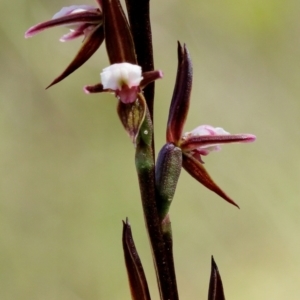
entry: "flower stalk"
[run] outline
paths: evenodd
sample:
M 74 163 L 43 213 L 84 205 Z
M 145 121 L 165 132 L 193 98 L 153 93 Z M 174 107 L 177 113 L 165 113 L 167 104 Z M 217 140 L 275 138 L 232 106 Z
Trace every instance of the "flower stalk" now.
M 174 300 L 178 299 L 177 287 L 173 264 L 173 258 L 168 256 L 169 251 L 166 251 L 166 241 L 162 229 L 161 221 L 159 217 L 156 201 L 155 174 L 155 169 L 152 141 L 148 140 L 143 137 L 143 132 L 147 131 L 151 133 L 153 129 L 150 114 L 147 114 L 143 124 L 137 142 L 135 160 L 141 195 L 143 209 L 146 226 L 148 233 L 153 255 L 156 272 L 158 281 L 160 296 L 162 300 L 168 300 L 166 299 Z
M 143 91 L 145 97 L 150 118 L 145 120 L 141 135 L 145 131 L 151 130 L 151 144 L 146 143 L 142 140 L 137 144 L 136 153 L 136 165 L 139 181 L 143 208 L 145 220 L 151 246 L 153 252 L 155 267 L 157 274 L 161 300 L 166 299 L 174 300 L 179 299 L 178 295 L 175 271 L 173 257 L 172 246 L 171 223 L 167 222 L 163 227 L 162 220 L 159 216 L 157 205 L 159 201 L 155 181 L 155 160 L 153 122 L 154 87 L 154 81 L 145 87 Z M 138 64 L 142 67 L 143 72 L 154 71 L 152 40 L 152 34 L 151 30 L 149 0 L 126 0 L 126 3 L 131 31 L 133 37 Z M 145 165 L 141 162 L 146 156 L 149 163 Z
M 212 179 L 204 167 L 203 157 L 214 151 L 220 150 L 222 144 L 254 142 L 256 136 L 249 134 L 230 134 L 222 128 L 202 125 L 189 132 L 183 131 L 190 104 L 193 76 L 192 62 L 186 46 L 178 43 L 178 64 L 176 80 L 170 107 L 166 133 L 166 142 L 159 152 L 156 164 L 155 159 L 153 116 L 154 92 L 154 81 L 163 77 L 162 71 L 154 71 L 149 0 L 126 0 L 129 23 L 119 0 L 96 0 L 97 7 L 85 5 L 75 5 L 63 8 L 48 21 L 33 26 L 25 33 L 25 37 L 30 37 L 46 29 L 56 26 L 67 25 L 72 30 L 62 37 L 60 41 L 67 41 L 83 36 L 83 43 L 78 53 L 68 66 L 48 87 L 52 86 L 65 78 L 86 62 L 102 44 L 104 40 L 110 65 L 100 73 L 101 83 L 85 86 L 84 90 L 87 94 L 107 92 L 112 93 L 118 100 L 117 111 L 120 121 L 135 147 L 135 162 L 138 178 L 145 223 L 151 247 L 161 300 L 179 300 L 173 254 L 173 240 L 170 216 L 170 209 L 175 193 L 182 167 L 200 183 L 233 205 L 238 206 Z M 124 255 L 132 299 L 137 300 L 150 300 L 150 295 L 144 271 L 133 240 L 130 224 L 127 219 L 123 224 L 123 234 L 122 238 Z M 221 278 L 213 258 L 208 300 L 225 300 Z

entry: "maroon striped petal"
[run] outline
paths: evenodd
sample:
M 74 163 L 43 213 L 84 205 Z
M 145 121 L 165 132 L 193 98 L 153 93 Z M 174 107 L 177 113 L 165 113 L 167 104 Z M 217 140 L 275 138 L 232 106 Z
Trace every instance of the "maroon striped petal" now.
M 155 71 L 151 71 L 145 72 L 142 74 L 143 78 L 140 84 L 141 89 L 143 89 L 150 83 L 158 79 L 164 78 L 163 77 L 163 72 L 160 70 L 153 70 Z
M 214 192 L 224 199 L 226 201 L 234 205 L 239 208 L 239 206 L 221 190 L 218 186 L 212 179 L 205 169 L 202 163 L 192 156 L 190 154 L 184 153 L 183 156 L 182 166 L 187 172 L 199 182 L 207 188 Z
M 95 52 L 101 45 L 104 39 L 104 37 L 103 26 L 99 25 L 99 26 L 95 28 L 93 32 L 91 32 L 89 36 L 87 36 L 81 48 L 74 59 L 73 60 L 69 65 L 63 72 L 63 73 L 56 78 L 54 80 L 47 88 L 47 89 L 65 78 L 76 70 L 86 62 Z
M 182 139 L 180 146 L 183 151 L 190 151 L 200 147 L 205 147 L 209 146 L 225 144 L 234 143 L 244 143 L 251 142 L 255 141 L 256 137 L 254 135 L 250 134 L 236 134 L 232 135 L 209 135 L 195 136 L 189 137 L 185 139 Z
M 33 36 L 37 34 L 46 29 L 48 29 L 54 27 L 63 25 L 67 25 L 76 23 L 80 23 L 97 24 L 102 23 L 102 19 L 103 19 L 102 15 L 94 13 L 88 12 L 78 12 L 80 13 L 76 13 L 72 14 L 59 18 L 40 23 L 28 29 L 25 33 L 25 38 L 28 38 Z
M 65 42 L 70 41 L 84 35 L 86 36 L 89 34 L 85 33 L 90 30 L 92 31 L 93 30 L 95 26 L 88 24 L 83 24 L 79 26 L 76 29 L 71 31 L 71 30 L 66 34 L 63 35 L 60 39 L 61 42 Z
M 103 7 L 104 23 L 104 28 L 106 43 L 107 53 L 111 64 L 126 62 L 134 64 L 137 64 L 136 54 L 135 53 L 134 44 L 129 25 L 119 0 L 103 0 L 102 3 Z
M 99 93 L 106 92 L 109 90 L 103 89 L 103 87 L 102 83 L 97 83 L 99 84 L 86 86 L 84 87 L 84 91 L 86 94 L 95 93 Z M 114 94 L 114 91 L 110 91 L 113 92 Z
M 188 50 L 184 44 L 183 48 L 178 42 L 178 65 L 176 81 L 171 102 L 167 127 L 167 142 L 169 142 L 177 144 L 180 140 L 182 135 L 183 129 L 188 112 L 190 101 L 190 97 L 192 86 L 192 65 Z

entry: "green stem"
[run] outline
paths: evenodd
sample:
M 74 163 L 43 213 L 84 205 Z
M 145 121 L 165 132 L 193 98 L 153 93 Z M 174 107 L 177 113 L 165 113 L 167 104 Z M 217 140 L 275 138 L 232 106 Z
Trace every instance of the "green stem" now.
M 175 276 L 173 262 L 173 257 L 169 256 L 169 247 L 166 243 L 158 213 L 156 202 L 155 177 L 155 167 L 152 148 L 152 125 L 149 113 L 147 113 L 143 124 L 141 128 L 137 144 L 135 160 L 139 181 L 140 188 L 145 221 L 149 237 L 153 255 L 161 299 L 164 300 L 177 300 L 178 296 Z

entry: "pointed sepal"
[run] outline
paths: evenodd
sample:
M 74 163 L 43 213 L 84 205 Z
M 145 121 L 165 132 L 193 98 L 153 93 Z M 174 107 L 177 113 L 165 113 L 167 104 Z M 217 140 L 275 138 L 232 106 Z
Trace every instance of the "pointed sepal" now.
M 158 195 L 157 200 L 157 206 L 159 215 L 161 220 L 163 220 L 169 211 L 169 209 L 173 199 L 182 167 L 182 153 L 181 149 L 170 143 L 168 143 L 163 146 L 158 155 L 156 166 L 156 171 L 155 175 L 156 183 L 156 187 Z
M 117 109 L 119 117 L 123 126 L 130 137 L 134 145 L 136 145 L 136 140 L 143 122 L 145 117 L 146 111 L 146 103 L 144 98 L 140 92 L 137 96 L 137 98 L 135 102 L 129 103 L 126 104 L 121 101 L 118 102 L 118 106 Z
M 131 227 L 127 218 L 125 223 L 123 220 L 123 230 L 122 239 L 123 249 L 128 278 L 130 287 L 131 295 L 132 300 L 151 300 L 150 295 L 146 278 L 140 259 L 135 246 L 131 230 Z
M 134 64 L 137 64 L 136 54 L 135 53 L 134 44 L 129 25 L 119 0 L 103 0 L 102 3 L 103 7 L 104 23 L 104 28 L 106 43 L 107 53 L 111 64 L 126 62 Z
M 95 12 L 85 11 L 67 15 L 57 18 L 52 19 L 48 21 L 40 23 L 29 28 L 25 33 L 25 38 L 29 38 L 47 29 L 59 26 L 77 24 L 79 23 L 86 24 L 86 27 L 93 25 L 101 24 L 103 20 L 102 14 L 101 14 L 99 10 L 97 11 L 95 8 Z
M 183 152 L 190 152 L 197 153 L 201 155 L 206 155 L 213 151 L 217 151 L 221 149 L 221 144 L 238 143 L 247 143 L 255 141 L 256 136 L 252 134 L 231 134 L 220 127 L 213 127 L 209 125 L 200 125 L 190 132 L 186 132 L 182 137 L 180 143 L 180 147 Z
M 187 116 L 190 102 L 190 97 L 192 86 L 192 75 L 193 77 L 192 64 L 191 59 L 188 51 L 185 45 L 181 46 L 178 42 L 178 64 L 176 81 L 174 89 L 171 103 L 169 113 L 167 128 L 167 141 L 177 144 L 180 141 L 183 131 L 184 124 Z
M 163 78 L 163 72 L 160 70 L 155 70 L 153 71 L 143 72 L 143 78 L 140 84 L 141 89 L 143 89 L 149 84 L 155 81 L 155 80 Z
M 222 281 L 221 278 L 218 268 L 214 260 L 213 256 L 212 255 L 211 262 L 211 272 L 210 279 L 208 296 L 208 300 L 225 300 L 225 298 Z
M 46 89 L 63 80 L 64 79 L 76 70 L 86 62 L 96 51 L 101 45 L 102 44 L 104 39 L 104 35 L 103 26 L 100 25 L 94 29 L 93 30 L 86 38 L 84 42 L 79 51 L 73 60 L 69 65 L 63 72 L 63 73 L 53 80 L 53 81 Z
M 202 163 L 190 154 L 183 153 L 183 161 L 182 165 L 185 170 L 193 177 L 199 182 L 207 188 L 214 192 L 228 202 L 239 208 L 239 206 L 229 197 L 223 192 L 219 186 L 215 183 L 207 172 Z
M 99 93 L 105 92 L 108 91 L 104 89 L 102 83 L 97 83 L 99 84 L 92 85 L 88 85 L 84 86 L 84 88 L 83 89 L 86 94 Z M 113 92 L 112 90 L 111 92 Z

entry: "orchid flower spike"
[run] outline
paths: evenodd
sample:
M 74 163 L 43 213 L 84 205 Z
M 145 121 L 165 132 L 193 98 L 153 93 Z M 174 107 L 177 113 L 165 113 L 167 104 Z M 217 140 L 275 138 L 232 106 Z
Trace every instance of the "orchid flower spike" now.
M 200 126 L 189 132 L 183 133 L 183 129 L 189 109 L 192 84 L 192 65 L 190 56 L 186 46 L 181 46 L 178 42 L 178 66 L 175 86 L 169 112 L 166 136 L 167 143 L 159 153 L 158 162 L 156 166 L 156 173 L 160 175 L 156 184 L 161 195 L 161 201 L 165 202 L 173 197 L 180 172 L 177 168 L 182 166 L 188 173 L 204 186 L 217 194 L 228 202 L 238 207 L 236 203 L 224 193 L 220 187 L 214 182 L 206 170 L 203 165 L 202 156 L 208 155 L 211 151 L 219 151 L 222 144 L 233 143 L 245 143 L 255 141 L 256 137 L 251 134 L 230 134 L 222 128 L 205 125 Z M 161 213 L 164 216 L 169 208 L 169 203 L 160 203 Z M 173 181 L 166 187 L 164 185 L 170 175 Z M 181 164 L 177 154 L 180 149 L 182 158 Z
M 28 29 L 25 34 L 25 38 L 31 37 L 47 29 L 58 26 L 66 26 L 69 28 L 70 32 L 64 35 L 60 39 L 61 42 L 69 41 L 79 37 L 84 37 L 84 41 L 79 51 L 73 60 L 61 75 L 56 78 L 48 87 L 52 86 L 65 78 L 86 62 L 95 52 L 101 45 L 104 39 L 103 20 L 102 7 L 95 7 L 87 5 L 73 5 L 71 6 L 62 8 L 59 12 L 55 14 L 51 20 L 40 23 Z

